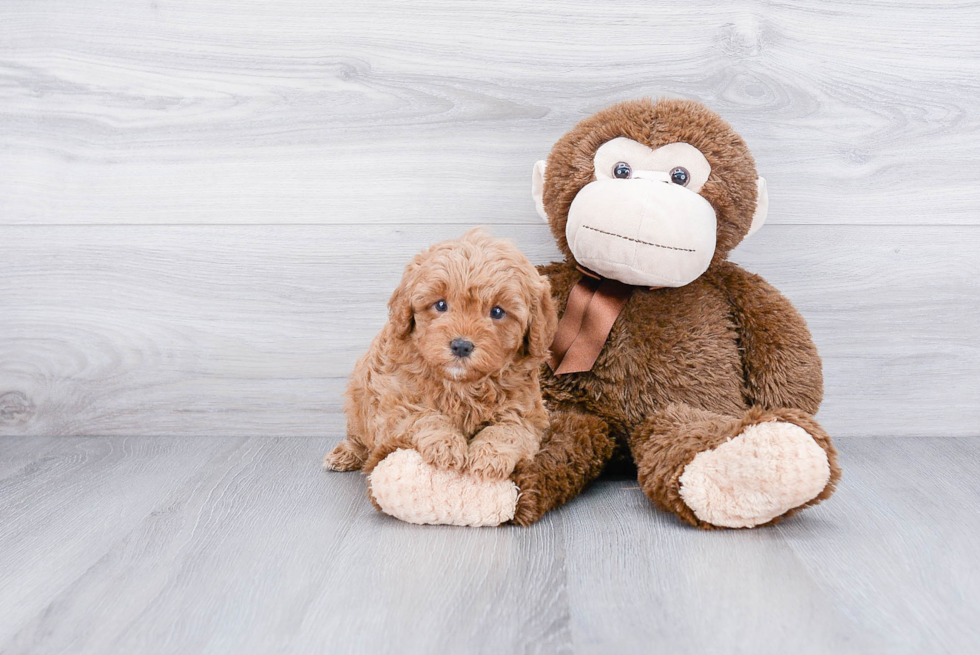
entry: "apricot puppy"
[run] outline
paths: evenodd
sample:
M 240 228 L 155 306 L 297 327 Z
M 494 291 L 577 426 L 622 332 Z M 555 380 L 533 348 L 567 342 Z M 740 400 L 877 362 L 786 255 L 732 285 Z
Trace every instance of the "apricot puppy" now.
M 369 473 L 379 461 L 398 448 L 416 449 L 427 463 L 440 468 L 460 470 L 491 480 L 507 478 L 521 459 L 534 457 L 549 419 L 539 390 L 539 365 L 546 360 L 557 322 L 549 284 L 516 247 L 477 228 L 458 239 L 437 244 L 416 256 L 405 269 L 403 279 L 389 301 L 389 321 L 354 367 L 346 395 L 347 436 L 324 460 L 324 468 L 342 471 L 362 469 Z

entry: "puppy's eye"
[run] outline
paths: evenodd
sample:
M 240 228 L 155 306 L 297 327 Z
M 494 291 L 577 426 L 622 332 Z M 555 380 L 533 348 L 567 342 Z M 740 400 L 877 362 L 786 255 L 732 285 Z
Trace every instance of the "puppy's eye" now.
M 682 186 L 686 186 L 690 179 L 690 175 L 687 169 L 683 167 L 675 167 L 670 172 L 670 177 L 672 182 Z
M 496 306 L 491 309 L 490 315 L 492 319 L 498 320 L 503 318 L 507 314 L 500 306 Z
M 448 311 L 448 303 L 444 300 L 438 300 L 433 306 L 436 311 L 441 313 Z
M 620 179 L 629 179 L 631 176 L 632 170 L 630 166 L 625 162 L 619 162 L 614 166 L 613 173 L 614 177 Z

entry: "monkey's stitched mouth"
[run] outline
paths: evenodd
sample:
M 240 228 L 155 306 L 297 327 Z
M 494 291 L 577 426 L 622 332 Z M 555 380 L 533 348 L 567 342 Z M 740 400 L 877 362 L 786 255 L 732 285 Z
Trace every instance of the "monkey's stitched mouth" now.
M 696 252 L 696 250 L 664 245 L 640 240 L 606 231 L 587 225 L 583 225 L 583 228 L 587 229 L 606 235 L 615 237 L 629 241 L 641 244 L 660 248 L 670 250 L 688 252 Z

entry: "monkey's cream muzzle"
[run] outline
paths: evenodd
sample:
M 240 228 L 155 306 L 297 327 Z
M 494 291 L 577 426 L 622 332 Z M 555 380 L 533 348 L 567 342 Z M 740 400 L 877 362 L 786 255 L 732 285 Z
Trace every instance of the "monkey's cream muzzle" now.
M 601 275 L 628 284 L 641 286 L 680 287 L 696 279 L 708 268 L 715 250 L 716 216 L 711 204 L 697 193 L 671 182 L 664 171 L 634 171 L 631 179 L 598 179 L 581 189 L 570 206 L 566 228 L 566 239 L 577 262 Z
M 601 276 L 631 285 L 658 287 L 680 287 L 692 282 L 707 270 L 715 252 L 717 221 L 713 207 L 699 192 L 712 172 L 706 156 L 691 144 L 677 141 L 654 148 L 624 137 L 616 137 L 602 144 L 593 155 L 594 179 L 578 191 L 569 208 L 565 232 L 569 248 L 577 261 Z M 539 216 L 548 221 L 543 202 L 546 162 L 540 161 L 535 164 L 532 176 L 532 193 Z M 767 215 L 768 198 L 765 180 L 759 177 L 757 203 L 748 236 L 761 227 Z M 677 184 L 672 179 L 672 172 L 681 174 Z

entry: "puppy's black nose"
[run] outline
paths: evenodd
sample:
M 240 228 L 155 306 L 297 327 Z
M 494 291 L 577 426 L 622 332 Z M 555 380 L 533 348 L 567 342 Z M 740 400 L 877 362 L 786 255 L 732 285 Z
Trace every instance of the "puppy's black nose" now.
M 460 338 L 455 338 L 450 344 L 451 350 L 455 356 L 462 358 L 468 357 L 472 352 L 474 348 L 474 344 L 467 340 Z

